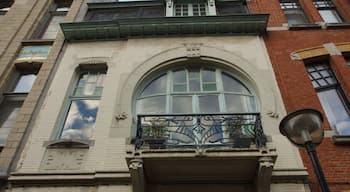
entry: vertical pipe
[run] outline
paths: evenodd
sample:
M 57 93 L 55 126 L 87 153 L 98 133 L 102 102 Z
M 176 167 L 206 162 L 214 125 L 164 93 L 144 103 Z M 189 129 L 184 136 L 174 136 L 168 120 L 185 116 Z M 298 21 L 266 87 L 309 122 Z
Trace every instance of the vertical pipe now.
M 306 148 L 312 162 L 313 168 L 314 166 L 314 171 L 317 177 L 319 184 L 321 188 L 322 192 L 330 192 L 329 188 L 323 173 L 318 157 L 314 146 L 311 142 L 307 142 L 306 144 Z

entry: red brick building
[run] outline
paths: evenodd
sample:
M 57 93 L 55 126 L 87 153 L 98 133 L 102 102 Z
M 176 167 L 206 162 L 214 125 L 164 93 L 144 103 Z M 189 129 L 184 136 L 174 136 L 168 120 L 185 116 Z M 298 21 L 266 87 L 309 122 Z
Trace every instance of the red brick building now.
M 320 160 L 330 187 L 331 191 L 338 192 L 350 190 L 350 140 L 350 110 L 349 106 L 350 86 L 350 24 L 350 1 L 346 0 L 279 0 L 271 1 L 253 1 L 248 4 L 251 11 L 270 14 L 268 31 L 265 36 L 265 42 L 287 112 L 302 108 L 314 108 L 320 110 L 325 116 L 325 138 L 323 142 L 317 149 Z M 310 162 L 307 153 L 301 149 L 302 158 L 309 173 L 309 183 L 313 192 L 320 190 Z

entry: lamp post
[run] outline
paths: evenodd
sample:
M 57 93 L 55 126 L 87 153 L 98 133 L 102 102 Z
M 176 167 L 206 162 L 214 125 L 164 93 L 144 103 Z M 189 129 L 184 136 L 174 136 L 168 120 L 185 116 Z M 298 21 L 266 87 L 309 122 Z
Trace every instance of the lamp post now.
M 293 144 L 297 146 L 306 148 L 312 162 L 312 164 L 320 186 L 323 192 L 330 192 L 329 188 L 324 176 L 321 166 L 316 153 L 315 146 L 319 145 L 322 141 L 324 136 L 323 123 L 323 119 L 322 114 L 318 111 L 314 109 L 301 109 L 288 114 L 286 117 L 285 116 L 282 120 L 279 127 L 281 134 L 287 137 Z

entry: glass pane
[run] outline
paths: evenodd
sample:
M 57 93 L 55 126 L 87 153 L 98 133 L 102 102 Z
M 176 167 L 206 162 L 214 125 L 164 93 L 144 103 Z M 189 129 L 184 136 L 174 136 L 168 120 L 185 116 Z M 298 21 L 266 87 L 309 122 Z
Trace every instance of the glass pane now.
M 341 20 L 339 16 L 336 11 L 337 10 L 319 10 L 319 12 L 321 16 L 324 21 L 324 22 L 329 23 L 340 23 L 341 21 Z
M 235 95 L 229 94 L 225 94 L 226 110 L 227 110 L 226 112 L 240 113 L 251 112 L 255 112 L 256 110 L 256 109 L 253 97 L 247 96 Z
M 310 74 L 312 75 L 311 76 L 315 79 L 321 78 L 321 77 L 318 72 L 314 72 Z
M 216 95 L 208 95 L 204 96 L 199 96 L 199 107 L 200 113 L 211 113 L 220 112 L 219 104 L 218 100 L 218 96 Z
M 215 75 L 215 71 L 211 70 L 203 70 L 202 74 L 202 78 L 203 82 L 216 82 Z
M 16 119 L 20 111 L 22 104 L 22 102 L 13 102 L 5 100 L 4 100 L 3 104 L 0 107 L 0 145 L 2 145 L 6 144 L 6 141 L 8 136 L 10 132 L 12 127 L 14 127 L 15 123 L 16 123 Z
M 55 39 L 57 34 L 60 29 L 60 27 L 59 23 L 63 22 L 65 17 L 64 15 L 55 15 L 54 17 L 53 15 L 44 33 L 41 38 L 44 39 Z
M 90 72 L 86 73 L 83 73 L 78 81 L 77 86 L 74 93 L 74 96 L 92 96 L 92 95 L 96 96 L 100 96 L 102 92 L 103 88 L 103 83 L 105 75 L 104 73 L 94 72 Z
M 19 93 L 20 92 L 26 93 L 30 91 L 34 82 L 36 78 L 36 75 L 34 74 L 28 74 L 26 75 L 21 75 L 20 78 L 17 83 L 15 88 L 14 88 L 13 92 Z
M 344 126 L 344 125 L 350 125 L 350 120 L 349 115 L 346 110 L 344 105 L 339 95 L 336 90 L 337 89 L 331 89 L 333 90 L 321 91 L 323 92 L 318 92 L 318 96 L 322 105 L 323 108 L 327 116 L 329 122 L 332 127 L 337 129 L 340 135 L 341 134 L 345 134 L 343 133 L 347 130 L 343 130 Z M 350 128 L 347 126 L 346 129 Z
M 321 85 L 319 86 L 327 86 L 328 84 L 324 79 L 320 79 L 316 81 Z
M 173 97 L 172 98 L 172 112 L 175 113 L 192 113 L 192 97 L 190 96 L 175 96 Z
M 326 70 L 322 70 L 324 71 L 320 71 L 320 72 L 323 78 L 324 77 L 329 77 L 330 75 L 328 71 Z
M 142 96 L 152 95 L 156 94 L 165 93 L 166 91 L 166 82 L 167 80 L 166 75 L 163 75 L 154 80 L 148 85 L 147 86 L 143 91 L 141 95 Z
M 291 14 L 285 13 L 288 23 L 289 24 L 302 24 L 306 23 L 305 18 L 303 14 L 299 14 L 297 13 Z
M 216 91 L 216 83 L 203 83 L 203 91 Z
M 224 91 L 232 92 L 236 92 L 246 94 L 250 94 L 249 90 L 244 86 L 239 81 L 228 75 L 224 73 L 222 73 L 222 79 L 223 83 Z
M 166 100 L 166 96 L 157 96 L 155 97 L 151 97 L 138 100 L 136 106 L 136 113 L 139 114 L 161 114 L 165 113 Z
M 200 80 L 198 79 L 190 79 L 189 82 L 190 91 L 200 91 Z
M 97 113 L 99 106 L 99 100 L 74 100 L 73 102 L 72 100 L 64 125 L 63 130 L 61 134 L 61 139 L 81 139 L 83 140 L 88 139 L 91 137 L 93 129 L 96 119 Z
M 187 82 L 186 78 L 186 74 L 185 70 L 181 70 L 177 71 L 174 71 L 173 76 L 173 82 L 176 83 L 185 83 Z
M 174 85 L 173 91 L 176 92 L 186 92 L 187 91 L 187 87 L 186 84 L 176 84 L 178 85 Z

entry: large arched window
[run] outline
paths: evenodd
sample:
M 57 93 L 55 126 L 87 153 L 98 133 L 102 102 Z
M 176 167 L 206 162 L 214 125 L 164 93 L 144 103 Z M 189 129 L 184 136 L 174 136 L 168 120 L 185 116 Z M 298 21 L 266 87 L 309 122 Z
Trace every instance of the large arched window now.
M 185 67 L 168 70 L 155 77 L 146 83 L 136 97 L 136 114 L 193 114 L 222 113 L 241 113 L 256 112 L 257 110 L 254 94 L 239 80 L 231 75 L 225 70 L 219 68 L 199 66 L 188 66 L 190 67 Z

